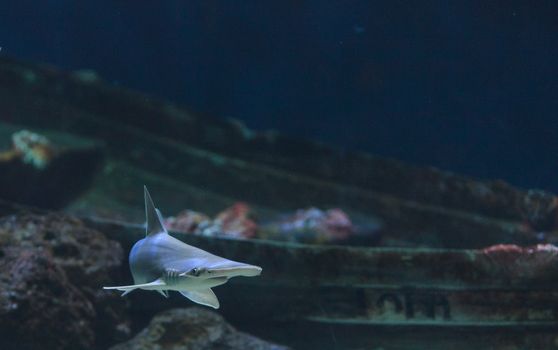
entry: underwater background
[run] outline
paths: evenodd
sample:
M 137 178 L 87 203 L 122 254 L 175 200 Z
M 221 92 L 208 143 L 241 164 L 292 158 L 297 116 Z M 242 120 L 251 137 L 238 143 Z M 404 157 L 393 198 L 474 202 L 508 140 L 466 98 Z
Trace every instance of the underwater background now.
M 1 349 L 551 349 L 558 348 L 558 203 L 556 178 L 558 142 L 558 5 L 552 1 L 273 1 L 76 2 L 64 0 L 4 2 L 0 12 L 0 343 Z M 145 236 L 144 185 L 161 211 L 161 225 L 180 241 L 221 257 L 262 267 L 262 276 L 236 276 L 214 290 L 220 305 L 170 290 L 169 298 L 142 289 L 124 297 L 104 286 L 138 285 L 130 249 Z M 206 259 L 185 252 L 176 259 L 200 262 L 195 271 L 179 271 L 192 281 L 200 271 L 211 270 Z M 165 262 L 149 271 L 171 284 Z M 153 247 L 153 261 L 163 261 L 168 252 Z

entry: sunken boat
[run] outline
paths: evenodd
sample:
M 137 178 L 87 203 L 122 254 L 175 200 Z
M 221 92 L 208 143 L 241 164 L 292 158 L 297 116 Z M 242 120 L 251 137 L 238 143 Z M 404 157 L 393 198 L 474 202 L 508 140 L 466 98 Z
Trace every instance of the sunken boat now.
M 141 189 L 147 184 L 164 215 L 172 215 L 186 208 L 213 214 L 239 200 L 249 203 L 261 218 L 312 206 L 324 208 L 339 207 L 365 223 L 369 220 L 380 223 L 380 229 L 352 244 L 312 244 L 256 238 L 240 239 L 173 232 L 177 238 L 218 255 L 264 267 L 261 278 L 232 280 L 225 289 L 215 290 L 223 305 L 221 312 L 232 321 L 273 340 L 281 331 L 293 337 L 303 322 L 305 344 L 294 343 L 289 345 L 303 347 L 333 343 L 342 348 L 368 347 L 414 349 L 418 341 L 429 340 L 432 349 L 495 348 L 553 348 L 557 345 L 558 315 L 558 250 L 555 246 L 557 226 L 557 196 L 544 191 L 518 189 L 502 181 L 479 180 L 431 168 L 418 167 L 362 153 L 341 152 L 315 142 L 295 140 L 273 132 L 254 132 L 235 120 L 212 119 L 194 114 L 187 109 L 106 83 L 90 72 L 61 72 L 50 67 L 39 67 L 2 58 L 0 62 L 0 96 L 3 106 L 2 122 L 38 131 L 53 130 L 102 141 L 106 151 L 105 166 L 88 191 L 81 193 L 64 209 L 121 244 L 125 251 L 143 235 Z M 131 295 L 133 310 L 139 318 L 184 303 L 183 299 L 160 300 L 157 296 Z M 32 210 L 6 202 L 0 207 L 3 215 Z

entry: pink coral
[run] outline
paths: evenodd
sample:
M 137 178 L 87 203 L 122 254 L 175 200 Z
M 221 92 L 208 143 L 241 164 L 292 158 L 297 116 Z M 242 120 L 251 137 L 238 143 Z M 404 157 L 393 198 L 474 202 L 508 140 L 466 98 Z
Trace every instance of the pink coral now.
M 190 210 L 183 210 L 178 214 L 174 217 L 169 217 L 164 220 L 164 224 L 167 229 L 172 231 L 176 231 L 188 233 L 194 233 L 198 230 L 200 226 L 206 225 L 211 219 L 207 215 L 197 212 Z
M 551 244 L 540 244 L 528 247 L 522 247 L 510 244 L 500 244 L 483 249 L 483 253 L 488 259 L 491 268 L 496 270 L 510 278 L 531 278 L 540 276 L 558 260 L 558 248 Z
M 340 209 L 335 208 L 325 211 L 315 208 L 297 210 L 294 215 L 285 219 L 278 224 L 280 230 L 283 234 L 294 235 L 306 234 L 314 235 L 315 241 L 333 241 L 346 239 L 354 232 L 354 228 L 350 219 L 346 213 Z

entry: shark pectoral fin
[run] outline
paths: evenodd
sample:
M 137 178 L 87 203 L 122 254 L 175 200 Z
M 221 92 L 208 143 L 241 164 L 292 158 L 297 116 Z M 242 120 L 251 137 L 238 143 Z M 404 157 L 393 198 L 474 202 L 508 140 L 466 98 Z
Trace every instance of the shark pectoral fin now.
M 218 309 L 220 305 L 218 300 L 216 296 L 212 290 L 208 288 L 204 290 L 186 291 L 179 291 L 180 294 L 194 302 L 203 305 Z
M 103 287 L 103 289 L 108 290 L 117 290 L 125 292 L 121 295 L 124 296 L 132 291 L 136 289 L 157 290 L 162 290 L 165 286 L 166 288 L 166 284 L 162 279 L 158 279 L 154 281 L 149 283 L 124 286 L 119 286 Z
M 136 285 L 131 285 L 127 286 L 115 286 L 103 287 L 103 289 L 108 290 L 117 290 L 121 291 L 132 290 L 138 288 Z
M 163 290 L 158 290 L 156 291 L 164 297 L 167 298 L 169 297 L 168 292 L 169 291 Z

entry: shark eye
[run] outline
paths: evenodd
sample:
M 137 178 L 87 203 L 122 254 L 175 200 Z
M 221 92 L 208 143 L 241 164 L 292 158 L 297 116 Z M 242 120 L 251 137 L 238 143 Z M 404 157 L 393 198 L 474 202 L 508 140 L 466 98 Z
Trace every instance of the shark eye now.
M 195 276 L 199 276 L 200 272 L 201 271 L 197 268 L 193 268 L 192 270 L 192 274 Z

